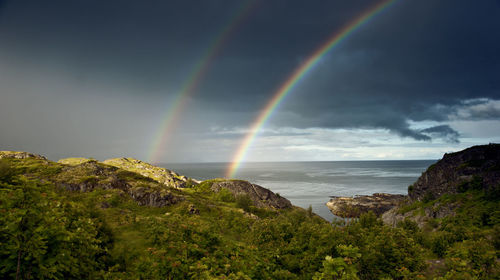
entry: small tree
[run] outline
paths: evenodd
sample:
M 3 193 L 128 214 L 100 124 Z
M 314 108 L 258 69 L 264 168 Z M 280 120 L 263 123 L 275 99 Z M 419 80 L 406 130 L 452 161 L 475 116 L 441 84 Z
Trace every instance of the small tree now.
M 52 186 L 46 185 L 20 178 L 15 185 L 0 182 L 0 278 L 20 279 L 43 278 L 55 279 L 74 278 L 91 278 L 100 268 L 98 261 L 99 255 L 105 252 L 98 237 L 99 231 L 99 226 L 97 221 L 89 216 L 86 208 L 82 205 L 76 204 L 66 201 L 52 190 Z
M 240 194 L 236 196 L 236 203 L 237 207 L 241 208 L 245 211 L 250 213 L 251 207 L 253 204 L 252 200 L 251 199 L 248 194 Z
M 351 245 L 338 245 L 337 248 L 341 256 L 341 257 L 332 258 L 331 256 L 326 256 L 323 262 L 323 267 L 318 273 L 317 271 L 313 278 L 315 280 L 339 279 L 346 280 L 358 280 L 359 278 L 357 275 L 357 269 L 355 263 L 361 256 L 358 248 Z

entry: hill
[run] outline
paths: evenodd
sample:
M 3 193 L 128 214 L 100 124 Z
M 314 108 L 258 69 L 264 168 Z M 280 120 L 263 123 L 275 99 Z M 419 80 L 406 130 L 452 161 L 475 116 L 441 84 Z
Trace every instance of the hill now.
M 468 188 L 455 194 L 453 201 L 446 195 L 426 201 L 415 200 L 412 212 L 425 203 L 468 200 L 458 207 L 455 215 L 426 222 L 434 226 L 420 228 L 409 216 L 392 226 L 386 225 L 371 212 L 347 224 L 342 221 L 331 224 L 308 210 L 292 206 L 288 200 L 260 186 L 241 180 L 214 179 L 201 182 L 132 158 L 113 159 L 100 162 L 92 159 L 74 158 L 53 162 L 41 156 L 24 152 L 0 152 L 0 277 L 4 279 L 215 279 L 409 279 L 417 278 L 468 279 L 495 279 L 498 275 L 498 250 L 499 246 L 498 199 L 491 196 L 488 189 Z M 468 216 L 459 213 L 473 213 Z

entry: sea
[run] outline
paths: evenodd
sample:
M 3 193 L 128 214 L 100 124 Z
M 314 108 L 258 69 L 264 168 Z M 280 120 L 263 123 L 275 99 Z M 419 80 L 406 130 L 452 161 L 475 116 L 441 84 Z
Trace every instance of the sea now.
M 330 221 L 336 218 L 325 205 L 329 200 L 331 196 L 344 196 L 367 195 L 375 193 L 407 194 L 407 187 L 414 183 L 421 173 L 437 160 L 405 160 L 403 161 L 340 161 L 318 162 L 249 162 L 241 165 L 234 178 L 242 179 L 269 189 L 290 200 L 292 204 L 304 208 L 312 207 L 313 212 Z M 229 163 L 172 163 L 161 165 L 166 168 L 195 179 L 202 180 L 217 178 L 223 178 Z

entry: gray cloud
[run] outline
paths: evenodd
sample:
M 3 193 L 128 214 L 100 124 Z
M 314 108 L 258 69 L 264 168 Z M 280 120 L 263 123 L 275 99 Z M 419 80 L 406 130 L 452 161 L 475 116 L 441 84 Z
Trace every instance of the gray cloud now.
M 445 141 L 453 143 L 460 143 L 459 138 L 460 134 L 449 126 L 447 125 L 438 125 L 440 126 L 435 126 L 428 128 L 420 130 L 421 133 L 427 135 L 431 135 L 429 136 L 443 138 Z
M 496 120 L 500 119 L 500 100 L 494 100 L 486 98 L 477 98 L 479 99 L 464 100 L 461 104 L 456 106 L 454 115 L 450 117 L 465 120 Z

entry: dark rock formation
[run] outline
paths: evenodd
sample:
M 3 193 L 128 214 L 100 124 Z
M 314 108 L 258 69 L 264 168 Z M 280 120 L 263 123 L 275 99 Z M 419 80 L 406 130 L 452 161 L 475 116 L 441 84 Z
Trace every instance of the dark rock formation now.
M 410 200 L 401 205 L 386 212 L 382 215 L 382 219 L 385 223 L 393 226 L 407 218 L 414 221 L 422 228 L 428 221 L 435 218 L 442 218 L 455 215 L 455 211 L 460 205 L 453 203 L 445 203 L 434 200 L 445 194 L 452 194 L 465 192 L 470 189 L 483 190 L 492 195 L 498 196 L 500 185 L 500 144 L 491 144 L 487 145 L 475 146 L 455 153 L 445 154 L 441 160 L 430 166 L 408 190 Z M 418 201 L 431 202 L 431 204 L 426 206 L 422 209 L 417 209 L 406 211 L 402 211 L 402 207 L 408 204 L 417 202 Z
M 278 195 L 267 189 L 257 185 L 241 180 L 222 180 L 216 181 L 211 185 L 211 190 L 215 192 L 219 192 L 223 188 L 228 190 L 235 196 L 247 194 L 255 206 L 276 209 L 290 208 L 292 206 L 291 202 L 287 199 Z
M 378 215 L 380 215 L 385 212 L 396 206 L 407 197 L 404 195 L 391 194 L 381 193 L 376 193 L 372 195 L 360 195 L 353 197 L 333 197 L 326 205 L 334 215 L 344 218 L 357 218 L 362 214 L 371 211 Z
M 430 166 L 414 184 L 409 187 L 409 197 L 413 200 L 429 200 L 437 198 L 446 193 L 456 193 L 465 191 L 471 188 L 482 188 L 490 190 L 500 185 L 500 144 L 488 144 L 490 145 L 475 146 L 456 153 L 447 154 L 438 162 Z

